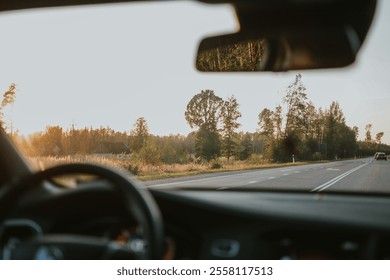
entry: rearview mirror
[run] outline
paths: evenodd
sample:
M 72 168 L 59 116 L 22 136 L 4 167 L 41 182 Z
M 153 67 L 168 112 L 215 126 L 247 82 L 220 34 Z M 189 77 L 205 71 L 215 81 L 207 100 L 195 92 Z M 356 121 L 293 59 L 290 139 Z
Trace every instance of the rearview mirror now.
M 199 71 L 210 72 L 265 71 L 280 71 L 344 67 L 353 63 L 369 29 L 376 5 L 376 0 L 342 1 L 327 1 L 316 1 L 316 5 L 312 5 L 311 1 L 292 1 L 280 6 L 268 4 L 263 6 L 255 1 L 250 5 L 240 5 L 236 1 L 235 6 L 241 29 L 238 33 L 206 38 L 200 42 L 196 59 L 196 67 Z
M 200 44 L 196 61 L 196 66 L 198 70 L 215 72 L 224 71 L 230 72 L 235 71 L 282 71 L 302 69 L 314 69 L 338 67 L 344 67 L 354 62 L 357 53 L 360 47 L 360 43 L 356 35 L 353 30 L 347 28 L 344 30 L 306 30 L 277 38 L 270 37 L 266 38 L 251 39 L 247 38 L 241 34 L 226 35 L 204 39 Z
M 268 49 L 267 41 L 261 39 L 247 40 L 235 42 L 234 37 L 229 35 L 203 40 L 199 48 L 196 64 L 197 69 L 201 71 L 261 71 L 266 67 L 268 55 L 267 53 Z M 231 41 L 231 43 L 225 43 L 225 41 Z

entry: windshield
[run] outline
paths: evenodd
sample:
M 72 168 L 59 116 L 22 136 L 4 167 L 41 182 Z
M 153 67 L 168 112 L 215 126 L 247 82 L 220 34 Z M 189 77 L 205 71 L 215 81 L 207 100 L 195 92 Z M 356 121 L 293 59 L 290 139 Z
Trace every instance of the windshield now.
M 239 188 L 313 191 L 388 192 L 389 173 L 387 157 L 390 153 L 389 104 L 390 39 L 387 30 L 390 25 L 390 2 L 378 2 L 376 16 L 355 64 L 347 68 L 337 69 L 276 73 L 200 73 L 195 68 L 196 52 L 200 39 L 215 34 L 231 33 L 238 30 L 233 9 L 228 5 L 210 5 L 188 2 L 107 5 L 34 10 L 3 13 L 0 18 L 0 33 L 4 39 L 0 56 L 0 84 L 3 95 L 1 107 L 1 124 L 23 153 L 38 169 L 65 162 L 94 161 L 127 169 L 148 185 L 160 188 L 183 187 L 205 187 L 215 189 Z

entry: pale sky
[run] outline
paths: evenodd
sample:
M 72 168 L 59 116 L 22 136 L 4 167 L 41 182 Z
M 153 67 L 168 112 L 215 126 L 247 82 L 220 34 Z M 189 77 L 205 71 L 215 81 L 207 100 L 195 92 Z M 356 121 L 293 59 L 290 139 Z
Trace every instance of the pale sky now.
M 13 81 L 17 86 L 17 97 L 13 108 L 5 111 L 7 118 L 22 135 L 44 130 L 47 125 L 59 125 L 67 129 L 74 123 L 76 128 L 107 126 L 120 131 L 130 131 L 137 117 L 144 116 L 148 122 L 151 133 L 161 135 L 181 133 L 185 135 L 191 131 L 184 118 L 185 108 L 192 96 L 205 89 L 213 89 L 222 99 L 235 94 L 242 114 L 240 130 L 254 132 L 257 128 L 258 114 L 264 107 L 273 108 L 280 103 L 286 89 L 298 72 L 274 73 L 213 74 L 197 72 L 194 66 L 195 52 L 200 39 L 213 34 L 228 33 L 237 30 L 234 14 L 229 6 L 212 6 L 190 2 L 174 2 L 172 3 L 124 4 L 0 13 L 0 32 L 2 39 L 0 58 L 0 91 L 4 92 Z M 339 101 L 349 126 L 359 126 L 362 138 L 365 124 L 373 123 L 373 134 L 382 131 L 386 134 L 383 140 L 390 144 L 390 53 L 390 1 L 383 1 L 378 4 L 377 13 L 370 32 L 355 64 L 347 69 L 320 71 L 301 71 L 303 82 L 306 86 L 309 99 L 318 107 L 328 107 L 333 100 Z

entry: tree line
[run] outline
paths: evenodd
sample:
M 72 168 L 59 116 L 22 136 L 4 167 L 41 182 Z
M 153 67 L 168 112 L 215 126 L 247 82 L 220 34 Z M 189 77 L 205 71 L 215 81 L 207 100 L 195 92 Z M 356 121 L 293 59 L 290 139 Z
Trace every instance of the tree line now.
M 158 136 L 150 133 L 146 119 L 142 117 L 138 118 L 129 132 L 119 132 L 107 127 L 77 129 L 73 126 L 66 130 L 59 126 L 48 126 L 45 131 L 36 133 L 27 137 L 15 137 L 6 124 L 3 112 L 4 107 L 13 105 L 15 101 L 15 87 L 13 83 L 4 94 L 0 109 L 0 124 L 16 140 L 28 156 L 53 156 L 88 155 L 101 152 L 99 148 L 102 144 L 113 143 L 122 143 L 126 148 L 121 152 L 131 155 L 130 158 L 150 164 L 169 163 L 207 162 L 223 157 L 227 160 L 243 160 L 277 162 L 283 162 L 295 160 L 318 160 L 370 156 L 379 151 L 390 152 L 390 146 L 381 142 L 384 132 L 373 133 L 373 124 L 368 124 L 365 128 L 365 140 L 358 141 L 359 129 L 355 126 L 348 126 L 340 104 L 335 100 L 326 108 L 318 108 L 309 100 L 300 73 L 286 89 L 286 94 L 275 108 L 263 108 L 258 114 L 258 129 L 254 132 L 239 132 L 241 114 L 238 101 L 233 95 L 225 100 L 215 94 L 213 90 L 207 89 L 193 96 L 187 105 L 184 114 L 185 120 L 194 131 L 185 136 L 179 135 Z
M 171 164 L 183 164 L 200 160 L 196 153 L 195 144 L 197 137 L 195 132 L 191 132 L 186 136 L 178 134 L 174 135 L 162 136 L 153 135 L 149 131 L 147 122 L 142 116 L 136 120 L 133 129 L 129 132 L 119 132 L 107 127 L 77 129 L 73 127 L 65 131 L 61 126 L 49 126 L 42 132 L 38 132 L 28 137 L 20 137 L 16 139 L 24 154 L 34 157 L 39 156 L 64 156 L 97 154 L 101 152 L 98 148 L 100 143 L 122 143 L 128 148 L 127 151 L 123 150 L 123 155 L 128 153 L 127 157 L 136 161 L 151 164 L 158 164 L 162 163 Z M 238 158 L 243 159 L 247 159 L 254 151 L 258 153 L 261 151 L 262 140 L 255 137 L 254 134 L 241 132 L 237 135 L 237 139 L 240 139 Z
M 347 125 L 346 120 L 340 105 L 337 101 L 332 101 L 328 108 L 316 108 L 314 104 L 308 99 L 305 86 L 302 81 L 302 77 L 299 73 L 288 87 L 286 93 L 281 102 L 273 111 L 265 107 L 259 115 L 259 128 L 261 133 L 266 136 L 267 140 L 265 156 L 277 161 L 286 161 L 294 155 L 300 159 L 311 160 L 348 158 L 360 156 L 367 156 L 373 154 L 373 150 L 366 149 L 367 143 L 371 147 L 377 149 L 389 150 L 387 145 L 378 146 L 381 142 L 384 132 L 377 133 L 375 141 L 370 137 L 372 125 L 366 126 L 366 137 L 365 141 L 359 141 L 359 130 L 357 126 L 351 127 Z
M 377 150 L 390 152 L 389 146 L 381 143 L 384 132 L 377 133 L 374 140 L 371 136 L 372 123 L 366 126 L 366 137 L 364 141 L 358 141 L 359 129 L 355 126 L 351 127 L 347 125 L 346 120 L 340 105 L 337 101 L 332 101 L 328 108 L 317 108 L 307 97 L 306 88 L 303 83 L 301 74 L 298 74 L 286 90 L 286 95 L 282 98 L 281 103 L 273 109 L 263 108 L 258 116 L 258 131 L 254 133 L 246 133 L 244 139 L 242 133 L 235 132 L 240 125 L 238 120 L 241 116 L 238 103 L 234 95 L 225 101 L 214 94 L 213 90 L 205 90 L 194 96 L 188 104 L 185 113 L 185 117 L 191 128 L 196 128 L 195 149 L 197 157 L 209 161 L 223 155 L 229 160 L 232 156 L 239 159 L 245 159 L 254 154 L 260 154 L 265 161 L 282 162 L 294 160 L 314 160 L 348 158 L 373 155 Z M 260 150 L 254 149 L 255 142 L 260 143 Z M 243 153 L 243 149 L 249 152 Z M 247 144 L 243 145 L 244 140 Z
M 48 126 L 45 131 L 36 133 L 26 138 L 19 138 L 19 146 L 23 149 L 24 153 L 30 156 L 58 156 L 87 155 L 113 152 L 109 150 L 103 151 L 98 147 L 102 144 L 122 143 L 123 147 L 122 151 L 114 152 L 122 155 L 131 154 L 131 158 L 143 161 L 144 163 L 156 164 L 161 162 L 166 163 L 186 163 L 189 159 L 193 143 L 190 135 L 186 137 L 181 135 L 157 136 L 150 134 L 145 119 L 141 117 L 137 119 L 133 130 L 129 132 L 118 132 L 109 127 L 74 129 L 74 127 L 65 131 L 61 126 Z

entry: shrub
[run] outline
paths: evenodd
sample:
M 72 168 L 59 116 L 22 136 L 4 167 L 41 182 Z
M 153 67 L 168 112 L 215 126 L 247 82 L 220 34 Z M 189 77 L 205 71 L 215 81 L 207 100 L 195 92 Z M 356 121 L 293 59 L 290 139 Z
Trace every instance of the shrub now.
M 221 169 L 223 167 L 221 163 L 219 161 L 215 160 L 210 163 L 210 168 L 213 169 Z
M 123 168 L 124 168 L 130 172 L 134 175 L 138 175 L 140 171 L 140 167 L 136 164 L 125 162 L 127 163 L 123 164 Z

